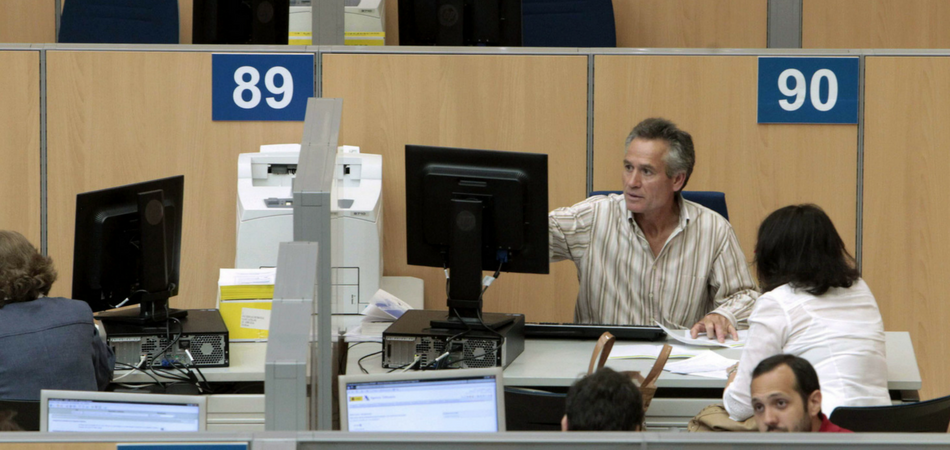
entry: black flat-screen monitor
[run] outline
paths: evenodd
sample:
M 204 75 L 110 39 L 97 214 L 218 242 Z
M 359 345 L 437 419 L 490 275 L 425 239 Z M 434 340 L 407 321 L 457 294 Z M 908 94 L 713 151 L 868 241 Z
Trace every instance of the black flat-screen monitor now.
M 399 30 L 400 45 L 477 46 L 522 46 L 522 0 L 400 0 L 398 4 Z
M 288 45 L 290 0 L 193 0 L 192 44 L 212 44 L 219 45 L 226 44 L 249 45 Z
M 496 271 L 547 274 L 549 270 L 547 155 L 527 153 L 406 145 L 407 264 L 449 268 L 450 276 L 448 294 L 449 320 L 437 326 L 456 328 L 482 326 L 496 328 L 511 320 L 509 315 L 482 315 L 482 271 Z
M 74 247 L 72 297 L 87 302 L 94 312 L 106 311 L 130 305 L 139 305 L 139 310 L 129 309 L 98 314 L 97 318 L 105 320 L 120 320 L 139 323 L 161 322 L 171 317 L 185 316 L 186 311 L 169 309 L 168 298 L 177 295 L 179 287 L 182 222 L 183 175 L 78 194 L 76 202 L 75 241 Z

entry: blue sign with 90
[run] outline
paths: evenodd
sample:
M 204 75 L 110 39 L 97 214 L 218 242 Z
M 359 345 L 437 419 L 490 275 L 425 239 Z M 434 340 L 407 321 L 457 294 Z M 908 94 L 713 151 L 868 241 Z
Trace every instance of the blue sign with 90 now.
M 858 119 L 859 58 L 855 57 L 759 57 L 758 62 L 758 123 L 806 123 L 829 124 L 856 124 Z
M 212 54 L 212 119 L 216 121 L 303 121 L 305 117 L 307 99 L 314 95 L 314 54 Z

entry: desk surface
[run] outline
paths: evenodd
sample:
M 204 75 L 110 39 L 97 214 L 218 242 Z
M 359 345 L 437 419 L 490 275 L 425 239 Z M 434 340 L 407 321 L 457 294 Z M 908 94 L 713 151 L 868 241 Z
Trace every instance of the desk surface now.
M 542 340 L 526 340 L 525 350 L 504 372 L 506 386 L 568 386 L 586 372 L 595 343 L 591 341 Z M 920 390 L 921 378 L 909 332 L 886 332 L 886 348 L 888 368 L 888 388 L 892 390 Z M 263 381 L 266 343 L 243 343 L 231 343 L 230 350 L 231 367 L 201 369 L 205 376 L 212 382 L 244 382 Z M 723 388 L 726 381 L 664 372 L 657 381 L 658 387 L 675 388 Z M 355 374 L 361 373 L 356 361 L 361 357 L 380 350 L 381 343 L 362 343 L 351 348 L 346 373 Z M 606 365 L 619 370 L 639 370 L 645 373 L 652 367 L 654 360 L 610 360 Z M 366 358 L 363 365 L 369 372 L 378 373 L 388 371 L 382 368 L 380 356 Z M 150 377 L 137 373 L 122 379 L 128 383 L 150 383 Z M 738 359 L 741 353 L 740 349 L 722 349 L 716 351 L 729 358 Z M 125 372 L 117 371 L 117 376 Z

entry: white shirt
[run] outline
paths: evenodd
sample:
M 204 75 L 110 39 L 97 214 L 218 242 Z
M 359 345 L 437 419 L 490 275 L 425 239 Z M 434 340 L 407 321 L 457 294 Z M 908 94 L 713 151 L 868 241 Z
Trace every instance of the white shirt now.
M 859 278 L 850 288 L 832 288 L 819 298 L 802 290 L 795 290 L 787 284 L 759 296 L 750 319 L 750 331 L 749 340 L 743 351 L 735 380 L 724 392 L 724 404 L 733 420 L 741 421 L 753 416 L 750 394 L 751 373 L 763 359 L 780 353 L 791 354 L 807 359 L 814 367 L 818 375 L 822 396 L 822 412 L 828 417 L 837 406 L 866 406 L 889 405 L 890 399 L 887 387 L 887 371 L 883 322 L 876 301 L 865 282 Z
M 653 325 L 655 321 L 679 328 L 689 328 L 711 311 L 723 315 L 735 326 L 744 328 L 758 293 L 732 228 L 727 220 L 714 211 L 676 196 L 681 207 L 678 224 L 657 256 L 626 206 L 623 195 L 612 194 L 608 196 L 595 196 L 570 207 L 558 209 L 549 213 L 550 261 L 572 260 L 577 268 L 580 286 L 575 312 L 575 321 L 579 323 L 611 323 Z

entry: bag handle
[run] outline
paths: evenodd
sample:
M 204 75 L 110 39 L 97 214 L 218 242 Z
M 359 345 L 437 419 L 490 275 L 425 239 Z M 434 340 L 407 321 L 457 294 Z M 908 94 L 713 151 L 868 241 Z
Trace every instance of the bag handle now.
M 599 338 L 592 354 L 588 370 L 588 374 L 592 374 L 596 370 L 602 368 L 606 363 L 615 341 L 615 337 L 610 332 L 604 332 Z
M 649 373 L 645 378 L 643 382 L 643 386 L 654 384 L 656 380 L 662 372 L 663 369 L 672 351 L 672 345 L 666 344 L 659 354 L 653 367 Z

